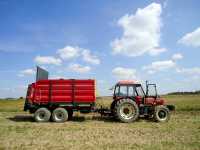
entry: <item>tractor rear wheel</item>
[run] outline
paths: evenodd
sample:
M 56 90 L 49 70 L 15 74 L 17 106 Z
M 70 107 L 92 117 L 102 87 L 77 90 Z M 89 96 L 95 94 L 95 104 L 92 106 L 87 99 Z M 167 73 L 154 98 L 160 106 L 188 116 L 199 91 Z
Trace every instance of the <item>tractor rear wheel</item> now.
M 60 123 L 64 122 L 68 120 L 68 113 L 66 109 L 64 108 L 57 108 L 53 111 L 52 116 L 52 121 L 59 123 Z
M 127 123 L 132 122 L 138 119 L 139 115 L 139 110 L 138 106 L 135 101 L 134 101 L 130 99 L 122 99 L 118 101 L 115 106 L 115 112 L 116 118 L 120 120 L 122 122 Z
M 51 114 L 51 112 L 46 108 L 39 108 L 39 110 L 38 108 L 34 114 L 34 118 L 36 122 L 45 122 L 49 121 Z
M 156 122 L 166 122 L 170 119 L 170 115 L 169 110 L 168 108 L 162 105 L 160 106 L 156 106 L 155 109 L 154 113 L 154 117 L 153 117 Z

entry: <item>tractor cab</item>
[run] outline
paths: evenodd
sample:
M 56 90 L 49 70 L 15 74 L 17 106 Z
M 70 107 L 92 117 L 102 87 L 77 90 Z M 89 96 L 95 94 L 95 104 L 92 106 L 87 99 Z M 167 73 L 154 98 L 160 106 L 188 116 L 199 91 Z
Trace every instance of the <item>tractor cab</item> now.
M 115 85 L 114 92 L 114 98 L 131 98 L 131 99 L 136 96 L 138 96 L 145 97 L 145 93 L 141 85 L 141 84 L 138 83 L 133 81 L 120 81 Z
M 137 104 L 142 104 L 153 105 L 160 104 L 160 105 L 164 103 L 165 102 L 161 99 L 159 97 L 157 93 L 156 84 L 148 84 L 148 82 L 146 82 L 146 93 L 144 90 L 141 84 L 135 81 L 130 81 L 124 80 L 126 81 L 120 81 L 115 85 L 113 97 L 114 100 L 120 100 L 118 99 L 128 98 L 136 101 Z

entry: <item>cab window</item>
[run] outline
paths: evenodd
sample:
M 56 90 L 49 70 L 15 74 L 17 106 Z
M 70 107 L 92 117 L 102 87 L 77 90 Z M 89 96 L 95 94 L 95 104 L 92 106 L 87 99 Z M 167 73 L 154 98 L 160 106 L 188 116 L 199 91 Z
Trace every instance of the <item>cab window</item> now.
M 148 96 L 152 97 L 156 97 L 157 96 L 157 92 L 156 87 L 155 85 L 148 85 L 148 94 L 147 92 Z
M 141 86 L 136 86 L 137 95 L 142 97 L 146 96 L 144 94 L 144 92 Z
M 135 96 L 135 91 L 133 86 L 128 86 L 128 96 L 133 97 L 131 96 Z
M 118 96 L 123 96 L 121 97 L 126 96 L 132 97 L 136 95 L 135 88 L 134 86 L 120 85 L 122 86 L 116 86 L 115 91 L 115 95 Z
M 116 86 L 115 91 L 115 95 L 118 96 L 127 96 L 127 86 Z
M 115 95 L 118 96 L 119 96 L 119 86 L 116 86 L 115 91 Z
M 127 96 L 127 86 L 120 86 L 120 89 L 119 96 Z

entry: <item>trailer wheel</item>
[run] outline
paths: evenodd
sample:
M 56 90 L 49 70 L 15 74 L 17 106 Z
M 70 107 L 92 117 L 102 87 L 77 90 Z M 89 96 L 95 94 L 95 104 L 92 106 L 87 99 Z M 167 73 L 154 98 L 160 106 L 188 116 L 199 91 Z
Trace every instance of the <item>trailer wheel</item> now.
M 116 118 L 118 119 L 122 122 L 127 123 L 132 122 L 138 119 L 139 115 L 139 110 L 138 105 L 135 103 L 136 102 L 130 99 L 121 99 L 123 100 L 119 100 L 116 104 L 115 106 Z
M 51 112 L 46 108 L 39 108 L 39 110 L 38 108 L 34 114 L 34 118 L 36 122 L 45 122 L 49 121 L 51 114 Z
M 169 110 L 167 107 L 163 106 L 156 106 L 155 109 L 154 113 L 154 117 L 153 117 L 156 122 L 166 122 L 170 119 L 170 115 Z
M 57 122 L 59 123 L 64 122 L 68 120 L 68 113 L 66 109 L 62 108 L 57 108 L 53 111 L 52 116 L 52 121 Z

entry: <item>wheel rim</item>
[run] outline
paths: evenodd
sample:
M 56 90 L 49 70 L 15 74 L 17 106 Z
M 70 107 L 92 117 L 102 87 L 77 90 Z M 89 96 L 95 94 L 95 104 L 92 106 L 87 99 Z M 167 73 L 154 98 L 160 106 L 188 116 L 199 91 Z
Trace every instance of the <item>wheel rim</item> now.
M 158 111 L 158 116 L 160 119 L 161 120 L 166 120 L 167 118 L 167 112 L 163 110 L 159 110 L 161 111 Z
M 57 121 L 61 121 L 64 120 L 64 113 L 61 111 L 57 111 L 55 114 L 55 118 Z
M 130 119 L 134 117 L 136 111 L 132 105 L 130 104 L 123 104 L 120 109 L 120 113 L 123 118 L 126 119 Z
M 45 111 L 44 113 L 43 111 L 39 113 L 37 118 L 38 118 L 39 121 L 41 121 L 45 120 L 45 115 L 46 117 Z

